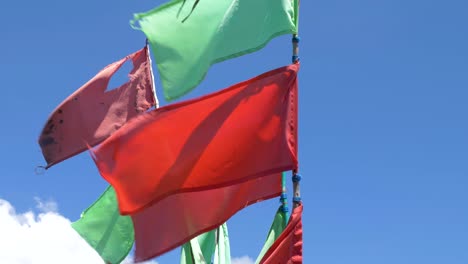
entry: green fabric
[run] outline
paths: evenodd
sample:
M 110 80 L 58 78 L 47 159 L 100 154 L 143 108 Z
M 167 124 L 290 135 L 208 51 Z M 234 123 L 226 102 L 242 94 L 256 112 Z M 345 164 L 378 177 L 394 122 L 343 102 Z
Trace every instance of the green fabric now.
M 227 226 L 228 225 L 224 224 L 218 228 L 217 246 L 215 250 L 214 260 L 214 264 L 231 264 L 230 246 L 228 234 Z
M 298 34 L 299 29 L 298 25 L 299 15 L 299 1 L 301 0 L 293 0 L 294 2 L 293 1 L 294 9 L 294 23 L 296 26 L 296 32 L 294 33 Z
M 286 227 L 288 220 L 287 216 L 286 218 L 286 213 L 282 212 L 281 207 L 277 210 L 277 211 L 273 222 L 271 226 L 265 243 L 255 263 L 258 264 L 271 246 L 280 235 Z
M 184 0 L 174 0 L 146 13 L 135 14 L 131 24 L 135 29 L 138 21 L 140 28 L 146 35 L 151 45 L 162 83 L 164 94 L 167 101 L 176 99 L 189 92 L 201 82 L 212 64 L 253 52 L 262 48 L 273 38 L 280 35 L 295 33 L 296 29 L 294 22 L 294 0 L 200 0 L 198 5 L 185 22 L 181 22 L 189 14 L 195 0 L 189 0 L 183 5 Z
M 286 189 L 286 176 L 287 178 L 286 172 L 282 172 L 282 192 L 285 193 Z
M 214 264 L 230 264 L 230 248 L 227 227 L 226 223 L 219 227 L 196 237 L 189 242 L 182 245 L 181 264 L 210 264 L 214 256 Z
M 286 172 L 282 172 L 282 192 L 285 193 L 286 193 L 286 178 L 287 176 Z M 284 214 L 286 219 L 289 219 L 289 212 L 285 212 Z M 285 199 L 283 203 L 283 205 L 287 206 L 287 199 Z
M 181 264 L 194 264 L 207 263 L 211 263 L 211 258 L 215 249 L 216 245 L 215 241 L 216 233 L 216 229 L 205 233 L 198 236 L 182 246 L 182 251 Z
M 132 220 L 129 216 L 123 216 L 119 214 L 118 205 L 115 192 L 113 188 L 109 186 L 97 201 L 84 211 L 80 219 L 71 225 L 79 235 L 87 241 L 88 244 L 96 250 L 96 251 L 106 263 L 116 264 L 121 262 L 127 256 L 133 245 L 134 241 L 134 232 Z

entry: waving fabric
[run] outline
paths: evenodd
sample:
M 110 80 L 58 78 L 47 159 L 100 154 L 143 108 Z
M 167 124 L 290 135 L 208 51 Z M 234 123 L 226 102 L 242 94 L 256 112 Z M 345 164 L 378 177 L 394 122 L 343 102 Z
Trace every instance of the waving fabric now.
M 112 187 L 108 187 L 101 197 L 85 211 L 83 213 L 78 221 L 71 224 L 75 230 L 101 257 L 107 263 L 116 264 L 121 262 L 127 255 L 130 251 L 134 243 L 134 231 L 132 221 L 130 216 L 120 216 L 115 193 Z
M 252 204 L 281 195 L 281 172 L 240 183 L 218 188 L 200 191 L 179 193 L 170 196 L 132 216 L 135 232 L 135 261 L 145 261 L 161 255 L 189 241 L 195 237 L 211 230 L 224 223 L 238 211 Z M 218 248 L 220 259 L 225 255 L 222 248 Z
M 107 66 L 88 82 L 72 94 L 55 109 L 47 121 L 40 135 L 39 143 L 48 168 L 87 149 L 87 146 L 95 146 L 117 130 L 130 119 L 154 106 L 157 100 L 154 93 L 151 70 L 151 65 L 147 47 L 146 47 L 122 59 Z M 133 62 L 133 69 L 129 75 L 129 81 L 115 89 L 107 90 L 110 79 L 128 59 Z
M 230 264 L 231 262 L 230 245 L 227 227 L 227 225 L 223 225 L 218 229 L 217 238 L 217 246 L 215 250 L 214 260 L 213 264 Z
M 298 64 L 293 64 L 266 73 L 213 94 L 197 99 L 160 108 L 136 117 L 92 151 L 93 158 L 101 174 L 116 190 L 121 214 L 134 214 L 171 195 L 185 192 L 206 190 L 230 185 L 272 174 L 297 168 L 297 76 Z
M 192 239 L 187 243 L 183 245 L 182 249 L 181 264 L 230 264 L 230 246 L 226 222 L 217 228 L 208 232 L 202 234 Z
M 255 263 L 259 263 L 267 251 L 269 250 L 273 243 L 274 243 L 284 230 L 287 225 L 288 220 L 285 212 L 283 211 L 281 206 L 280 206 L 275 215 L 274 221 L 273 222 L 268 233 L 268 235 L 265 243 Z
M 303 242 L 302 237 L 303 232 L 302 227 L 302 218 L 303 206 L 302 204 L 294 209 L 288 224 L 285 230 L 281 234 L 278 238 L 273 244 L 264 256 L 260 262 L 262 264 L 275 264 L 279 263 L 296 264 L 303 264 L 302 251 Z
M 193 4 L 195 0 L 175 0 L 145 13 L 135 14 L 135 18 L 131 23 L 139 22 L 141 29 L 147 37 L 151 45 L 160 76 L 166 100 L 170 101 L 179 98 L 193 89 L 201 82 L 212 64 L 259 50 L 267 44 L 274 37 L 285 34 L 291 34 L 296 31 L 293 0 L 203 0 L 199 2 L 195 10 L 190 14 Z M 189 15 L 188 19 L 184 20 Z

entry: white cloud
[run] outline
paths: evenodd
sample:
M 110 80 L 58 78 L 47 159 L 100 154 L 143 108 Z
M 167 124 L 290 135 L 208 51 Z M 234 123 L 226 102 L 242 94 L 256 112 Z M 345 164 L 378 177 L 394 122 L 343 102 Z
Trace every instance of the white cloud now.
M 36 197 L 34 197 L 34 201 L 35 199 L 37 206 L 36 204 L 37 209 L 44 213 L 53 212 L 58 212 L 58 206 L 56 202 L 52 200 L 47 201 L 43 202 L 40 198 Z
M 21 213 L 17 213 L 11 204 L 7 201 L 0 199 L 0 263 L 17 264 L 61 264 L 65 263 L 70 264 L 105 264 L 100 257 L 74 230 L 70 225 L 70 220 L 57 213 L 58 207 L 56 203 L 52 200 L 44 201 L 38 198 L 33 198 L 36 202 L 36 209 L 41 212 L 37 214 L 32 211 Z M 134 264 L 132 256 L 128 256 L 121 264 Z M 155 261 L 148 261 L 137 264 L 159 264 Z
M 37 208 L 42 213 L 36 214 L 31 211 L 23 213 L 17 213 L 13 207 L 9 202 L 0 199 L 0 263 L 17 264 L 61 264 L 65 263 L 74 264 L 104 264 L 99 255 L 70 227 L 70 220 L 56 213 L 57 205 L 52 201 L 44 202 L 36 198 Z
M 24 213 L 17 213 L 12 205 L 7 201 L 0 199 L 0 263 L 17 264 L 105 264 L 100 257 L 74 230 L 70 225 L 70 220 L 59 214 L 57 205 L 53 200 L 44 201 L 38 198 L 33 198 L 36 202 L 36 208 L 40 213 L 36 213 L 32 211 L 28 211 Z M 254 264 L 254 260 L 247 256 L 232 258 L 231 264 Z M 133 261 L 133 256 L 129 255 L 121 264 L 135 264 Z M 159 264 L 152 259 L 151 261 L 142 262 L 137 264 Z
M 121 264 L 135 264 L 135 262 L 133 262 L 133 257 L 131 256 L 127 256 L 127 258 L 123 260 Z M 149 260 L 151 261 L 140 262 L 136 264 L 157 264 L 159 263 L 153 260 Z
M 243 257 L 233 258 L 231 260 L 231 264 L 254 264 L 254 260 L 252 259 L 248 256 L 241 256 Z

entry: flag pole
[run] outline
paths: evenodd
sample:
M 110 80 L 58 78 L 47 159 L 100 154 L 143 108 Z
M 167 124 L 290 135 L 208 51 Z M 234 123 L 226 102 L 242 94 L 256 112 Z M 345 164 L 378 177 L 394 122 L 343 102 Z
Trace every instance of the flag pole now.
M 293 0 L 294 8 L 294 22 L 296 26 L 296 32 L 292 37 L 292 63 L 296 64 L 300 62 L 299 53 L 299 45 L 300 39 L 298 35 L 299 31 L 299 10 L 300 0 Z M 294 170 L 293 173 L 292 177 L 293 187 L 293 208 L 294 208 L 298 207 L 301 203 L 300 184 L 301 177 L 302 178 L 300 174 L 298 174 L 297 170 Z
M 292 62 L 295 63 L 299 63 L 299 43 L 300 39 L 298 35 L 299 31 L 299 25 L 298 21 L 299 17 L 299 8 L 300 0 L 293 0 L 294 10 L 294 23 L 296 27 L 296 31 L 292 36 L 292 54 L 293 52 L 292 58 Z
M 287 205 L 287 201 L 286 184 L 286 173 L 284 172 L 282 172 L 282 191 L 280 199 L 281 205 L 281 211 L 283 212 L 286 219 L 289 219 L 289 209 Z
M 293 208 L 295 208 L 299 206 L 302 202 L 301 200 L 300 187 L 300 181 L 302 177 L 301 175 L 296 172 L 298 171 L 293 171 L 292 182 L 293 180 Z
M 159 108 L 159 102 L 156 91 L 154 76 L 153 70 L 151 57 L 150 50 L 150 46 L 148 38 L 146 38 L 145 44 L 146 54 L 148 58 L 151 77 L 152 79 L 152 89 L 155 102 L 154 108 Z

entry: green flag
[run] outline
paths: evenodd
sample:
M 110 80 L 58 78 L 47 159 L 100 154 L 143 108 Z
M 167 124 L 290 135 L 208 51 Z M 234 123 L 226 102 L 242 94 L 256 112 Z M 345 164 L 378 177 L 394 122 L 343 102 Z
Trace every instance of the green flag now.
M 218 228 L 217 245 L 215 251 L 214 260 L 214 264 L 231 264 L 230 246 L 228 234 L 227 226 L 228 225 L 224 224 Z
M 181 264 L 230 264 L 230 247 L 226 223 L 215 229 L 200 235 L 194 238 L 189 242 L 182 246 Z M 211 261 L 214 257 L 214 262 Z
M 288 222 L 287 217 L 285 212 L 283 212 L 281 206 L 280 207 L 277 211 L 273 222 L 271 226 L 265 243 L 255 263 L 258 264 L 262 259 L 265 254 L 271 246 L 284 230 Z
M 88 244 L 96 250 L 96 251 L 106 263 L 116 264 L 121 262 L 127 256 L 133 245 L 134 241 L 134 232 L 132 220 L 129 216 L 123 216 L 119 214 L 118 204 L 115 192 L 113 188 L 109 186 L 97 201 L 84 211 L 80 219 L 71 225 L 80 236 L 86 240 Z
M 216 232 L 217 229 L 210 231 L 200 235 L 194 238 L 189 242 L 184 244 L 182 248 L 181 264 L 194 264 L 211 263 L 211 258 L 215 250 L 216 244 L 215 242 Z
M 296 33 L 295 18 L 295 6 L 293 0 L 201 0 L 190 15 L 193 4 L 196 0 L 182 0 L 174 0 L 146 13 L 135 14 L 131 24 L 136 29 L 135 23 L 139 22 L 140 28 L 146 35 L 151 45 L 162 83 L 164 94 L 167 101 L 177 99 L 195 88 L 203 79 L 212 64 L 259 50 L 263 47 L 273 38 L 280 35 Z

